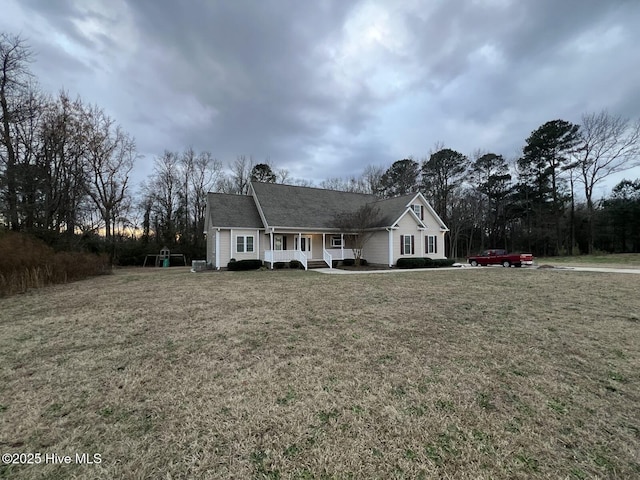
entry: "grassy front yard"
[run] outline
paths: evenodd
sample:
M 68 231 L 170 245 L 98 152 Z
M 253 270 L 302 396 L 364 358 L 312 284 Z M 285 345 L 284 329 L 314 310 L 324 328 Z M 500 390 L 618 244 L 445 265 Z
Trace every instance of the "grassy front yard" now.
M 100 453 L 102 462 L 97 465 L 0 465 L 0 477 L 13 478 L 359 478 L 630 478 L 640 476 L 640 276 L 516 269 L 489 268 L 376 275 L 331 276 L 299 271 L 234 272 L 191 274 L 186 269 L 128 270 L 86 281 L 43 289 L 0 301 L 0 452 L 37 452 L 67 455 Z

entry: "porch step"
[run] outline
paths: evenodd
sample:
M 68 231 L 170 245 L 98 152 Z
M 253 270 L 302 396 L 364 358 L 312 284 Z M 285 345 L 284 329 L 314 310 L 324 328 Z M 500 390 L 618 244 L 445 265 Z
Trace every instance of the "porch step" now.
M 328 267 L 327 263 L 321 260 L 310 260 L 312 261 L 308 261 L 307 266 L 309 269 L 318 268 L 324 268 Z

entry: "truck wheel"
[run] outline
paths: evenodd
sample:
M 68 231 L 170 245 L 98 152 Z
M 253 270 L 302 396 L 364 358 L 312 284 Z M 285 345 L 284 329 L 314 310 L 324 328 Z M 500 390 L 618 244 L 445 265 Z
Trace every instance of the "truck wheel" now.
M 501 264 L 504 265 L 502 266 L 507 268 L 511 266 L 510 262 L 507 260 L 506 260 Z
M 471 266 L 475 267 L 478 266 L 478 262 L 475 260 L 473 260 L 470 262 Z

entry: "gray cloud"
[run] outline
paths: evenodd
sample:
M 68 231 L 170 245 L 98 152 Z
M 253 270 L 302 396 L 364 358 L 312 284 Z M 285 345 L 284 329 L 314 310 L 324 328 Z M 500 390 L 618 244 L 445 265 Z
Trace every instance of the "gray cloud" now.
M 530 132 L 546 121 L 557 118 L 578 122 L 583 112 L 605 109 L 636 118 L 640 109 L 639 34 L 640 5 L 633 1 L 566 0 L 514 1 L 504 0 L 383 2 L 326 0 L 312 3 L 289 0 L 214 2 L 199 0 L 178 4 L 168 0 L 118 0 L 100 5 L 77 1 L 9 1 L 7 9 L 22 28 L 0 19 L 0 30 L 24 33 L 38 53 L 34 69 L 44 86 L 55 91 L 62 86 L 101 106 L 137 138 L 139 149 L 148 156 L 135 171 L 142 179 L 155 154 L 188 146 L 209 151 L 226 162 L 240 154 L 253 155 L 258 162 L 268 157 L 279 167 L 288 168 L 294 175 L 316 181 L 332 176 L 357 174 L 368 164 L 388 165 L 405 156 L 424 157 L 437 140 L 468 154 L 479 148 L 514 156 Z

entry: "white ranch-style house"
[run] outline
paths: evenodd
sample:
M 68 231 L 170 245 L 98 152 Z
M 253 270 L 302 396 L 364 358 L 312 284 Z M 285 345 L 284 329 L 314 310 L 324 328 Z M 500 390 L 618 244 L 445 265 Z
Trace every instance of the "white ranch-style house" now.
M 251 182 L 249 195 L 208 193 L 205 230 L 207 238 L 207 261 L 217 269 L 225 267 L 230 260 L 261 259 L 272 269 L 274 263 L 299 260 L 306 270 L 310 264 L 332 267 L 333 261 L 354 258 L 347 232 L 336 228 L 336 215 L 355 211 L 367 204 L 376 205 L 380 220 L 370 229 L 371 234 L 362 251 L 362 257 L 372 264 L 394 266 L 397 258 L 416 257 L 444 258 L 444 237 L 448 229 L 421 193 L 386 199 L 381 199 L 372 195 L 271 183 Z

